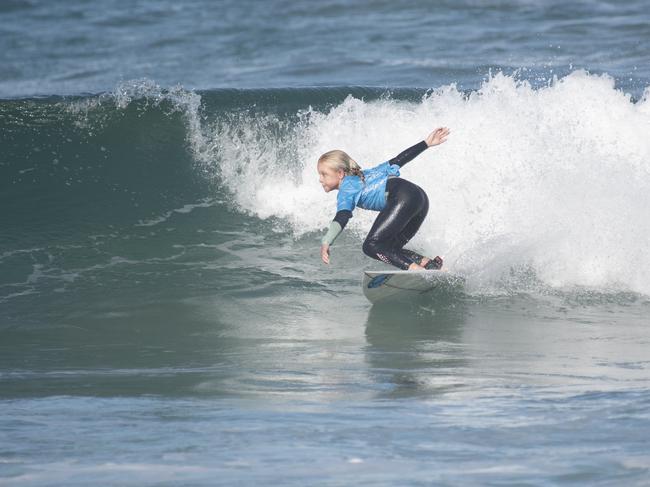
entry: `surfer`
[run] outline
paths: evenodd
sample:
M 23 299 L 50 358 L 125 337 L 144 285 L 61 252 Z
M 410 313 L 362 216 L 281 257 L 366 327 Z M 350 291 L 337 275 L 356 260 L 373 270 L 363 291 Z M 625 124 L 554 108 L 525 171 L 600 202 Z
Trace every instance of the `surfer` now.
M 403 248 L 416 233 L 427 215 L 429 203 L 427 195 L 422 188 L 400 177 L 400 168 L 412 160 L 429 147 L 444 143 L 450 131 L 447 127 L 436 129 L 422 141 L 402 152 L 391 160 L 364 171 L 348 154 L 340 150 L 333 150 L 324 154 L 319 158 L 317 166 L 320 184 L 326 192 L 338 189 L 337 202 L 337 212 L 321 242 L 321 259 L 328 265 L 330 261 L 330 247 L 351 218 L 355 207 L 371 210 L 380 211 L 363 244 L 363 252 L 373 258 L 405 270 L 441 269 L 443 260 L 438 256 L 433 259 Z

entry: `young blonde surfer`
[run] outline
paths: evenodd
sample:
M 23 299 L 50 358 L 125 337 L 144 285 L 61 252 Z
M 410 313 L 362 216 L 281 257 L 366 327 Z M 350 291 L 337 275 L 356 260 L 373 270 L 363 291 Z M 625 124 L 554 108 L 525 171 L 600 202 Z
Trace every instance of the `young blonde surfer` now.
M 422 141 L 389 160 L 370 169 L 364 170 L 346 153 L 340 150 L 332 150 L 322 155 L 318 161 L 319 181 L 326 193 L 338 189 L 337 202 L 337 212 L 328 230 L 321 243 L 321 259 L 328 265 L 330 261 L 330 247 L 346 225 L 356 207 L 380 212 L 363 244 L 363 252 L 373 258 L 405 270 L 441 269 L 443 260 L 438 256 L 433 259 L 404 248 L 406 244 L 416 233 L 427 215 L 429 203 L 427 195 L 422 188 L 400 177 L 400 168 L 430 147 L 444 143 L 450 131 L 447 127 L 436 129 Z

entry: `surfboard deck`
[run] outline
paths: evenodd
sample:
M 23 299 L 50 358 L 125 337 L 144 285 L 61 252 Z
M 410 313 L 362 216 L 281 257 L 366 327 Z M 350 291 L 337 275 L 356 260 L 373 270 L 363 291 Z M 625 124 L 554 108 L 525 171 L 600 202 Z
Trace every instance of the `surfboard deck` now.
M 415 297 L 440 292 L 448 292 L 452 290 L 462 289 L 464 282 L 462 277 L 445 270 L 406 271 L 402 270 L 374 271 L 364 271 L 362 279 L 362 288 L 365 296 L 372 303 L 385 302 Z

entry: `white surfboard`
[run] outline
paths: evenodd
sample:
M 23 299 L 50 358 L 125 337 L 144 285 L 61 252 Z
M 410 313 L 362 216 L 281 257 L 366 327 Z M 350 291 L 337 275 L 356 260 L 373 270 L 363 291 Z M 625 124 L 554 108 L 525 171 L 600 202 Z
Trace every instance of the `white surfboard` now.
M 372 303 L 410 298 L 437 292 L 449 293 L 463 288 L 464 281 L 462 277 L 444 270 L 428 270 L 418 271 L 390 270 L 388 271 L 365 271 L 362 280 L 362 288 L 365 296 Z

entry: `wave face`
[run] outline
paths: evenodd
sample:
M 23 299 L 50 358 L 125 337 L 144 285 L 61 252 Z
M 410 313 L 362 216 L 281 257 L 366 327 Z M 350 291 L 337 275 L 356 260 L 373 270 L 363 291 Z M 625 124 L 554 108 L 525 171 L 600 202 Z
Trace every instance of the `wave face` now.
M 425 188 L 431 201 L 431 212 L 412 245 L 426 253 L 444 255 L 448 266 L 466 275 L 474 291 L 484 293 L 521 290 L 536 285 L 559 289 L 580 287 L 650 294 L 650 278 L 645 271 L 650 265 L 650 222 L 646 213 L 650 200 L 650 143 L 646 136 L 650 122 L 649 90 L 637 101 L 615 88 L 612 78 L 576 71 L 541 88 L 502 73 L 490 77 L 477 91 L 461 92 L 454 84 L 433 90 L 376 90 L 360 88 L 186 91 L 180 88 L 162 89 L 148 80 L 123 83 L 112 93 L 96 96 L 2 101 L 3 160 L 0 165 L 1 202 L 3 209 L 2 259 L 10 267 L 13 259 L 56 242 L 82 246 L 87 237 L 119 226 L 145 229 L 176 215 L 203 206 L 215 207 L 218 219 L 240 214 L 257 232 L 288 232 L 294 240 L 315 239 L 333 216 L 336 197 L 324 193 L 317 181 L 315 162 L 320 154 L 335 147 L 346 150 L 366 168 L 387 160 L 440 124 L 453 128 L 448 144 L 431 149 L 404 168 L 401 175 Z M 376 215 L 358 209 L 350 223 L 350 232 L 360 242 Z M 5 273 L 4 286 L 13 285 L 27 277 L 19 271 Z M 295 255 L 296 263 L 314 256 Z

